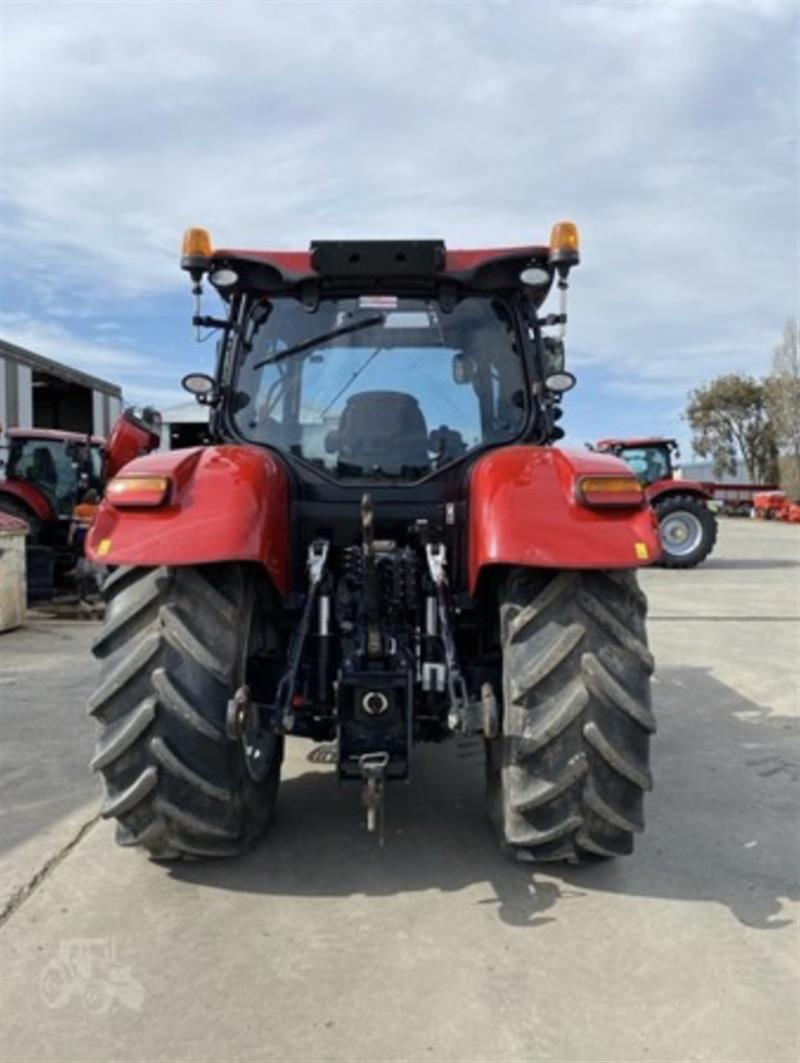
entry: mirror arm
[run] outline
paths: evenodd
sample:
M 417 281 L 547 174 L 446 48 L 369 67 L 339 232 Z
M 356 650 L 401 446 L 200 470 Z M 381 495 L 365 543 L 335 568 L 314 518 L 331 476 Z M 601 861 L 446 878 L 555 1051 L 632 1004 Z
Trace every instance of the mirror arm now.
M 216 329 L 232 327 L 230 322 L 226 319 L 220 319 L 205 315 L 199 315 L 195 314 L 192 319 L 192 325 L 197 328 L 209 328 Z
M 194 395 L 198 404 L 210 407 L 215 409 L 221 402 L 223 397 L 224 389 L 220 387 L 206 393 Z

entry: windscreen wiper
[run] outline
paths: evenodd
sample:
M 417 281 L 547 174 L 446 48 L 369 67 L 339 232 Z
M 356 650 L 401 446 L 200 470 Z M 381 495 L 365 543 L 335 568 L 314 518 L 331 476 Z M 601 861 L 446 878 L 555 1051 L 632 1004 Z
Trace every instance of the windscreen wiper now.
M 378 314 L 360 321 L 345 325 L 288 348 L 262 360 L 254 365 L 253 370 L 258 369 L 268 364 L 273 364 L 286 358 L 318 346 L 338 337 L 385 323 L 385 314 Z

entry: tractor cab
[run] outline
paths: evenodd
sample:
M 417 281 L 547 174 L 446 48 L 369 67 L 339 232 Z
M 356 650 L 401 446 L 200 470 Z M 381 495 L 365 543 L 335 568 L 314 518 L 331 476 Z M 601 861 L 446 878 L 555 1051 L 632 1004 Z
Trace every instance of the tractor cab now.
M 309 475 L 337 485 L 408 484 L 422 481 L 479 448 L 511 442 L 525 431 L 531 402 L 513 313 L 503 300 L 468 296 L 452 307 L 443 308 L 440 298 L 399 295 L 344 295 L 327 298 L 313 315 L 295 300 L 280 300 L 257 332 L 248 321 L 248 338 L 241 342 L 233 365 L 231 387 L 235 395 L 229 414 L 232 430 L 247 442 L 271 446 L 302 465 Z M 482 345 L 484 356 L 478 358 L 477 345 Z
M 102 490 L 103 438 L 58 430 L 16 428 L 8 431 L 9 444 L 4 471 L 4 480 L 0 482 L 0 508 L 16 505 L 14 512 L 31 522 L 36 519 L 42 522 L 68 521 L 76 504 L 84 492 L 90 489 Z
M 226 304 L 228 318 L 221 320 L 195 315 L 196 325 L 222 328 L 221 365 L 217 380 L 191 373 L 184 384 L 212 407 L 212 430 L 225 437 L 272 448 L 289 461 L 300 479 L 321 489 L 350 486 L 357 494 L 368 488 L 416 484 L 439 479 L 439 474 L 476 452 L 522 440 L 548 441 L 564 434 L 555 426 L 561 393 L 575 381 L 564 369 L 563 344 L 540 331 L 545 324 L 564 326 L 566 311 L 542 321 L 536 314 L 558 271 L 563 290 L 572 252 L 565 246 L 560 252 L 537 246 L 481 252 L 448 252 L 441 241 L 313 242 L 309 253 L 220 251 L 210 257 L 197 230 L 189 230 L 183 263 L 193 275 L 197 294 L 204 273 Z
M 618 439 L 606 439 L 598 441 L 594 449 L 600 452 L 611 453 L 621 458 L 629 465 L 641 483 L 648 487 L 661 481 L 669 481 L 675 478 L 676 463 L 680 456 L 678 442 L 671 438 L 648 438 L 622 440 Z

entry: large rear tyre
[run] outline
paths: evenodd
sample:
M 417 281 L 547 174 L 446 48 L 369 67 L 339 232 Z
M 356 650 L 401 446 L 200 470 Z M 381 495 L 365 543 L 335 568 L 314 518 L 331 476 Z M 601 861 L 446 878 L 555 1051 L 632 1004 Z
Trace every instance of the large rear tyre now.
M 100 660 L 100 685 L 89 700 L 89 711 L 101 725 L 92 768 L 102 773 L 106 793 L 101 815 L 117 819 L 117 841 L 124 845 L 141 845 L 158 859 L 235 855 L 248 847 L 265 828 L 275 805 L 282 754 L 282 739 L 260 732 L 248 735 L 247 741 L 231 740 L 226 733 L 227 703 L 260 656 L 274 650 L 275 638 L 269 622 L 272 594 L 265 580 L 243 565 L 224 564 L 194 567 L 118 568 L 103 588 L 107 604 L 105 625 L 92 650 Z
M 557 572 L 517 569 L 510 572 L 501 595 L 500 618 L 503 659 L 503 716 L 501 736 L 486 743 L 489 812 L 499 831 L 503 847 L 523 860 L 579 862 L 631 853 L 634 834 L 643 830 L 643 795 L 653 786 L 649 766 L 649 738 L 656 728 L 649 697 L 653 660 L 646 643 L 645 626 L 646 601 L 633 572 Z
M 699 564 L 710 554 L 716 542 L 718 529 L 716 517 L 702 499 L 686 494 L 672 494 L 654 502 L 653 507 L 659 520 L 662 548 L 662 556 L 659 563 L 663 568 L 690 568 Z

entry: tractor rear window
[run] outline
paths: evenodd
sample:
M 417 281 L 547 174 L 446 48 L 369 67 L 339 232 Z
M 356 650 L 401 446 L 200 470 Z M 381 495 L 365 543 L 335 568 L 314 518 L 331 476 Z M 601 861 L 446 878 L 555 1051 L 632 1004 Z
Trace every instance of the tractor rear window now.
M 12 439 L 7 472 L 9 478 L 25 481 L 47 496 L 59 516 L 68 516 L 77 499 L 78 481 L 75 462 L 66 443 L 62 441 L 36 437 L 27 439 Z
M 501 300 L 468 297 L 446 314 L 435 301 L 382 295 L 326 300 L 312 314 L 294 300 L 279 299 L 271 307 L 255 306 L 240 347 L 235 378 L 234 418 L 237 429 L 246 439 L 279 448 L 340 479 L 419 479 L 482 445 L 509 441 L 520 435 L 526 420 L 525 376 L 511 312 Z
M 639 480 L 646 484 L 653 483 L 669 476 L 670 466 L 668 453 L 664 448 L 654 447 L 638 447 L 636 448 L 620 448 L 617 452 L 621 458 L 627 462 Z

